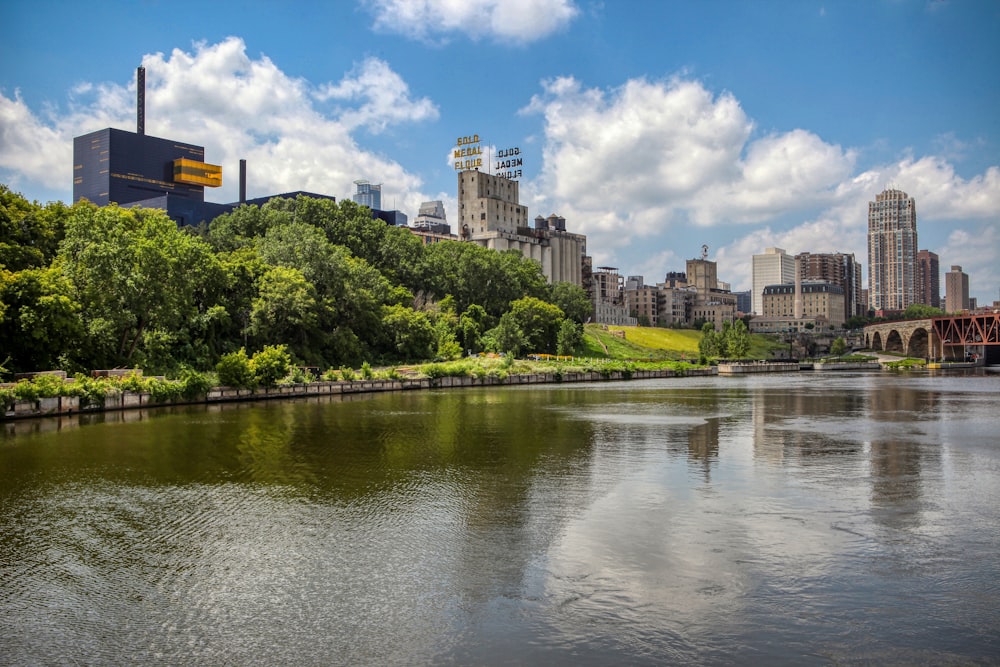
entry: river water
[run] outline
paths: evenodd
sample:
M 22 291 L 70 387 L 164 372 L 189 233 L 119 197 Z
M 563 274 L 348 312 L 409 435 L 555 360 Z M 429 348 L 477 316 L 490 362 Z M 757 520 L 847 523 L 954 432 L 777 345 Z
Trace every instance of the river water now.
M 0 665 L 261 665 L 968 664 L 1000 662 L 1000 373 L 974 375 L 802 374 L 429 391 L 159 410 L 7 424 L 0 449 Z

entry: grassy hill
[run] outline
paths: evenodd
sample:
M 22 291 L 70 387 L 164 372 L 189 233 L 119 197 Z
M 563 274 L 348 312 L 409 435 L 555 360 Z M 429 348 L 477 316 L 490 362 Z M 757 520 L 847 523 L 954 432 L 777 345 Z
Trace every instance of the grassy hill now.
M 580 356 L 600 358 L 639 360 L 697 360 L 699 356 L 698 346 L 702 336 L 701 331 L 688 329 L 667 329 L 654 327 L 608 326 L 597 324 L 585 325 L 584 338 L 585 351 Z M 784 348 L 785 344 L 772 337 L 756 334 L 751 335 L 751 350 L 748 356 L 761 359 L 773 357 L 773 350 Z

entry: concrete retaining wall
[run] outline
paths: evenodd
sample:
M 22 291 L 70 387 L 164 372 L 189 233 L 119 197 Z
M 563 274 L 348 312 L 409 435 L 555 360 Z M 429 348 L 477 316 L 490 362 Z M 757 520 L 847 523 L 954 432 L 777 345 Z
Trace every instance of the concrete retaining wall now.
M 761 362 L 755 363 L 719 364 L 717 372 L 721 375 L 734 375 L 781 372 L 799 372 L 799 362 Z
M 211 388 L 203 399 L 191 401 L 180 400 L 164 403 L 153 403 L 150 394 L 126 391 L 107 396 L 103 406 L 86 406 L 81 409 L 79 397 L 42 398 L 36 401 L 17 401 L 12 405 L 0 406 L 0 420 L 67 415 L 82 412 L 90 413 L 118 411 L 160 406 L 247 401 L 407 390 L 536 384 L 614 381 L 678 377 L 673 370 L 644 370 L 631 373 L 615 371 L 604 374 L 596 372 L 562 373 L 510 375 L 503 378 L 494 375 L 388 380 L 364 380 L 286 385 L 256 390 L 221 387 Z M 684 376 L 712 376 L 719 372 L 714 368 L 686 370 Z

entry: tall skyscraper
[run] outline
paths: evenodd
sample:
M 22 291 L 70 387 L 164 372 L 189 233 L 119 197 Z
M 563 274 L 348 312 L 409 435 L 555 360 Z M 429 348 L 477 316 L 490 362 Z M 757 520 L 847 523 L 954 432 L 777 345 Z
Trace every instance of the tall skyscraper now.
M 800 278 L 804 281 L 825 281 L 842 287 L 844 298 L 844 321 L 867 311 L 867 305 L 862 299 L 861 264 L 856 261 L 853 253 L 817 253 L 803 252 L 794 257 L 799 262 Z
M 868 233 L 869 296 L 871 309 L 896 311 L 904 310 L 911 304 L 917 302 L 916 257 L 918 243 L 917 238 L 915 200 L 904 192 L 894 189 L 888 189 L 875 196 L 875 201 L 869 202 Z
M 780 248 L 766 248 L 764 254 L 752 255 L 752 306 L 754 314 L 760 315 L 763 313 L 762 298 L 764 288 L 769 285 L 784 284 L 792 284 L 795 279 L 795 262 L 793 257 L 786 254 L 785 250 Z
M 353 201 L 361 205 L 366 206 L 373 211 L 382 209 L 381 202 L 381 184 L 372 184 L 366 180 L 355 180 L 356 192 L 352 197 Z
M 938 255 L 928 250 L 919 250 L 916 257 L 917 265 L 917 302 L 940 309 L 940 268 Z
M 969 289 L 969 276 L 963 272 L 961 265 L 952 265 L 950 272 L 946 274 L 946 311 L 951 313 L 965 310 L 970 308 Z

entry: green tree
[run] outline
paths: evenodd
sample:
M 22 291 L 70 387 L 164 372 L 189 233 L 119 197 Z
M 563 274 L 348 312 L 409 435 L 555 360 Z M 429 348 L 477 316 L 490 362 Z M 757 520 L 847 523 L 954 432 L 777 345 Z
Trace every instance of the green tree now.
M 724 330 L 724 337 L 725 353 L 727 357 L 734 359 L 740 359 L 745 357 L 749 352 L 751 345 L 751 338 L 746 325 L 742 320 L 736 320 L 732 325 Z
M 925 319 L 942 316 L 945 314 L 943 310 L 929 305 L 921 304 L 911 304 L 905 309 L 903 316 L 906 319 Z
M 72 286 L 58 268 L 25 269 L 14 274 L 0 267 L 0 349 L 9 360 L 7 367 L 16 372 L 50 369 L 60 366 L 60 355 L 71 349 L 77 349 L 82 342 L 83 326 L 80 317 L 80 305 L 71 296 Z
M 206 276 L 217 274 L 219 266 L 209 246 L 198 238 L 181 230 L 163 211 L 137 208 L 123 209 L 115 205 L 99 208 L 87 202 L 74 204 L 67 219 L 66 234 L 60 247 L 60 265 L 73 286 L 73 296 L 80 304 L 86 339 L 81 356 L 82 365 L 92 367 L 124 367 L 142 364 L 160 368 L 173 362 L 169 351 L 198 309 L 212 306 L 203 299 Z
M 842 337 L 837 337 L 831 345 L 831 351 L 830 349 L 832 355 L 841 356 L 846 353 L 846 340 Z
M 262 344 L 292 343 L 298 353 L 304 353 L 319 332 L 317 300 L 315 288 L 298 269 L 281 266 L 273 266 L 260 277 L 258 295 L 253 301 L 249 317 L 249 330 L 255 340 Z
M 253 205 L 242 205 L 232 211 L 217 217 L 209 224 L 207 237 L 213 248 L 221 252 L 229 252 L 254 244 L 256 239 L 264 236 L 270 228 L 293 222 L 293 213 L 267 205 L 260 207 Z
M 524 334 L 518 325 L 517 320 L 512 313 L 508 312 L 501 316 L 498 325 L 484 334 L 483 343 L 486 349 L 493 352 L 508 354 L 513 357 L 518 357 L 525 344 L 526 340 Z
M 583 325 L 567 318 L 562 320 L 558 333 L 557 340 L 557 353 L 560 355 L 573 355 L 582 344 L 583 340 Z
M 384 306 L 382 318 L 384 329 L 392 338 L 393 350 L 398 357 L 405 360 L 421 360 L 428 359 L 434 356 L 437 346 L 437 339 L 435 330 L 426 313 L 416 311 L 398 304 Z
M 23 196 L 10 190 L 6 185 L 0 184 L 0 267 L 14 272 L 29 268 L 39 268 L 49 265 L 57 251 L 69 209 L 60 202 L 51 203 L 43 207 L 34 202 L 28 202 Z
M 541 300 L 535 297 L 527 296 L 512 302 L 510 312 L 524 336 L 524 349 L 529 352 L 544 353 L 555 353 L 557 348 L 557 338 L 561 322 L 564 318 L 564 313 L 559 307 Z
M 714 325 L 710 322 L 705 322 L 701 329 L 702 337 L 699 343 L 699 351 L 702 356 L 707 358 L 714 357 L 720 357 L 723 353 L 723 339 L 721 333 L 716 331 Z
M 573 321 L 583 324 L 592 317 L 593 306 L 585 290 L 577 284 L 566 282 L 556 282 L 551 286 L 548 301 L 556 305 L 565 313 L 565 317 Z
M 462 349 L 475 354 L 483 350 L 481 339 L 483 335 L 489 328 L 490 319 L 483 307 L 477 304 L 471 304 L 462 314 L 459 319 L 457 336 Z

